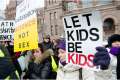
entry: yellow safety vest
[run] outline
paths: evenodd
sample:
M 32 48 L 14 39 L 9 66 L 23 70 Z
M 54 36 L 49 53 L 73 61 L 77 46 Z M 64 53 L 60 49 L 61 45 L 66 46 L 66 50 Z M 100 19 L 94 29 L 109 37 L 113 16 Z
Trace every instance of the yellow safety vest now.
M 5 56 L 2 50 L 0 50 L 0 57 L 5 57 Z M 15 73 L 19 79 L 19 74 L 17 70 L 16 69 Z M 10 76 L 9 76 L 4 79 L 6 80 L 10 80 Z
M 16 69 L 15 74 L 16 74 L 18 78 L 20 78 L 19 75 L 18 71 Z M 9 75 L 6 79 L 5 77 L 5 80 L 11 80 Z
M 5 57 L 5 56 L 2 50 L 0 50 L 0 57 Z
M 52 69 L 54 72 L 58 72 L 57 71 L 58 68 L 56 63 L 53 57 L 54 56 L 51 56 L 52 62 Z
M 15 72 L 18 78 L 20 78 L 19 75 L 18 71 L 16 70 Z

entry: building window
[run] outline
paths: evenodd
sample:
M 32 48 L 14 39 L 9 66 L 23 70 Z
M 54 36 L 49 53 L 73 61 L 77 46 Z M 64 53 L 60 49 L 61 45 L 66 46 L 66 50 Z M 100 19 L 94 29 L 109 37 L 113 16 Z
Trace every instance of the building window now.
M 52 4 L 53 4 L 53 0 L 52 0 Z
M 55 11 L 54 14 L 54 19 L 57 19 L 57 15 Z
M 44 17 L 43 19 L 43 25 L 44 23 Z
M 98 2 L 97 6 L 98 5 L 106 5 L 112 3 L 113 0 L 97 0 Z
M 114 33 L 115 29 L 115 24 L 113 19 L 112 18 L 108 18 L 106 19 L 105 19 L 104 23 L 103 28 L 105 32 L 113 31 Z
M 52 13 L 50 13 L 50 26 L 51 24 Z
M 53 26 L 51 24 L 51 37 L 53 34 Z
M 49 1 L 49 6 L 50 4 L 50 0 Z
M 41 19 L 39 19 L 39 22 L 42 23 Z
M 58 27 L 59 26 L 55 25 L 55 35 L 58 35 Z
M 88 8 L 93 6 L 93 0 L 81 0 L 83 8 Z

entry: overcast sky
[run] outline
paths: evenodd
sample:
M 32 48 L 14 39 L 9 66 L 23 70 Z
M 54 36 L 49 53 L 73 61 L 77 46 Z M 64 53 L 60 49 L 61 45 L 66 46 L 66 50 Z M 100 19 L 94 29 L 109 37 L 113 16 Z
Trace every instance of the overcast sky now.
M 6 6 L 7 3 L 8 5 L 9 0 L 0 0 L 0 10 L 4 10 Z
M 9 2 L 9 0 L 0 0 L 0 10 L 4 10 L 6 6 L 6 4 L 10 3 Z M 44 5 L 44 0 L 37 0 L 41 2 L 41 7 L 45 6 Z M 33 2 L 33 4 L 34 4 L 34 3 Z

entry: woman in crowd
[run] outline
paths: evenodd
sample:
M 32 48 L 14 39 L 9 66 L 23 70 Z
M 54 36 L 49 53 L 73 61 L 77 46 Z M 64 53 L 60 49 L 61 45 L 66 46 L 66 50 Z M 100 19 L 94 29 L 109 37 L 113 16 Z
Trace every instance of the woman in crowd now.
M 67 65 L 65 57 L 66 57 L 66 50 L 65 45 L 66 47 L 65 42 L 65 40 L 60 40 L 58 44 L 58 54 L 59 52 L 58 56 L 60 60 L 59 61 L 59 65 L 57 73 L 57 80 L 80 80 L 80 77 L 79 72 L 80 68 L 79 67 L 68 63 Z
M 43 46 L 41 44 L 37 45 L 40 47 L 38 48 L 33 50 L 33 55 L 31 61 L 30 61 L 28 66 L 28 70 L 26 74 L 26 77 L 30 79 L 55 79 L 56 77 L 56 76 L 52 74 L 54 74 L 52 70 L 51 60 L 50 62 L 51 56 L 50 58 L 51 54 L 53 54 L 51 50 L 48 49 L 48 50 L 44 52 L 43 50 Z

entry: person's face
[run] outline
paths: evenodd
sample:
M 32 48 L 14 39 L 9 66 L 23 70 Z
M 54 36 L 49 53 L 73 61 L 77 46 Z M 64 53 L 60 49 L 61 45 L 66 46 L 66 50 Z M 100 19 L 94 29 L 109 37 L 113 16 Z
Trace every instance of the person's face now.
M 35 49 L 33 54 L 35 58 L 40 57 L 41 57 L 42 53 L 40 49 L 40 48 L 36 49 Z
M 120 47 L 120 41 L 116 41 L 112 43 L 112 47 Z
M 61 62 L 62 60 L 62 62 L 65 61 L 66 55 L 66 51 L 62 49 L 59 49 L 58 52 L 59 53 L 58 56 Z
M 47 43 L 50 41 L 48 40 L 50 39 L 46 38 L 43 40 Z

